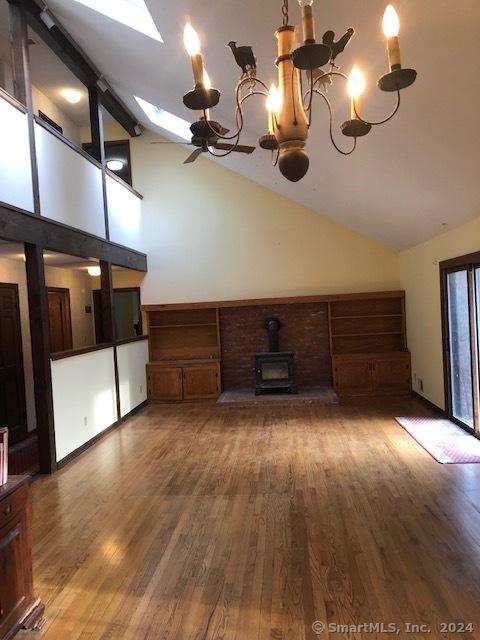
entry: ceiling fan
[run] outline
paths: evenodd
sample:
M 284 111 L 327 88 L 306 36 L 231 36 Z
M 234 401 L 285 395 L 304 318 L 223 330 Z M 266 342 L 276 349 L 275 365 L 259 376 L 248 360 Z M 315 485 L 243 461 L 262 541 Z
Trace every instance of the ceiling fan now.
M 191 142 L 178 142 L 156 141 L 151 142 L 151 144 L 178 144 L 196 147 L 194 151 L 190 154 L 183 164 L 188 164 L 192 163 L 203 153 L 209 153 L 214 156 L 220 157 L 210 150 L 213 149 L 229 153 L 232 152 L 250 154 L 254 152 L 255 148 L 251 146 L 239 145 L 235 142 L 229 143 L 219 143 L 218 139 L 227 135 L 229 131 L 216 122 L 202 119 L 192 124 L 190 128 L 192 132 L 192 137 Z

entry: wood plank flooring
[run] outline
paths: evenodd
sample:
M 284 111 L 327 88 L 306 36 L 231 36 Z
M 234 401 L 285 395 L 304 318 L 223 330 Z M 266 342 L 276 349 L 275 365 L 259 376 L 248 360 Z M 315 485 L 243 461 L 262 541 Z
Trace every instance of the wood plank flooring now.
M 429 411 L 415 400 L 388 401 L 360 400 L 339 406 L 226 408 L 210 405 L 150 406 L 56 475 L 39 479 L 32 487 L 34 506 L 34 571 L 36 592 L 46 605 L 47 625 L 33 637 L 49 640 L 297 640 L 316 638 L 390 638 L 392 634 L 361 630 L 313 633 L 314 620 L 332 624 L 399 623 L 399 638 L 480 638 L 480 465 L 439 465 L 392 419 L 396 415 L 426 415 Z M 473 623 L 475 631 L 439 631 L 442 623 Z M 406 633 L 403 623 L 428 624 L 431 632 Z

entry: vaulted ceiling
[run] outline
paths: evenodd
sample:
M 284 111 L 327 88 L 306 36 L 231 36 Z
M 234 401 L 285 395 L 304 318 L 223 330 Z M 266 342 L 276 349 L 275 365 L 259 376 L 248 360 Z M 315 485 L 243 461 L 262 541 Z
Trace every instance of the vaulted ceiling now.
M 476 0 L 462 0 L 461 4 L 445 0 L 396 0 L 395 5 L 401 19 L 401 43 L 404 65 L 418 69 L 417 83 L 402 94 L 402 105 L 397 118 L 359 142 L 359 149 L 347 159 L 333 150 L 328 139 L 327 114 L 320 101 L 316 107 L 308 148 L 311 161 L 309 174 L 298 184 L 289 184 L 271 164 L 269 154 L 259 149 L 250 158 L 235 154 L 220 161 L 224 165 L 320 213 L 398 249 L 412 246 L 480 215 L 479 145 L 478 112 L 480 101 L 480 75 L 478 71 L 478 35 L 480 27 L 480 3 Z M 281 0 L 174 0 L 145 0 L 164 41 L 164 45 L 72 0 L 48 0 L 51 9 L 145 126 L 152 127 L 132 96 L 138 96 L 192 122 L 192 114 L 182 105 L 182 96 L 193 85 L 190 63 L 183 49 L 182 30 L 188 17 L 201 35 L 206 65 L 214 85 L 222 91 L 222 101 L 214 113 L 216 119 L 233 128 L 233 91 L 239 70 L 225 44 L 231 40 L 252 45 L 258 60 L 259 76 L 269 82 L 275 80 L 274 59 L 276 55 L 275 28 L 281 24 Z M 376 120 L 391 109 L 394 98 L 377 90 L 375 80 L 387 70 L 385 42 L 380 26 L 386 0 L 315 0 L 318 33 L 331 29 L 341 34 L 352 25 L 357 33 L 339 62 L 347 73 L 355 62 L 365 71 L 369 85 L 364 102 L 365 117 Z M 261 98 L 247 106 L 247 130 L 243 142 L 254 143 L 266 129 L 266 112 Z M 348 117 L 348 103 L 344 86 L 331 89 L 337 126 Z M 300 12 L 296 1 L 290 0 L 291 16 L 298 24 Z M 168 146 L 158 145 L 158 153 L 168 153 Z M 185 173 L 196 170 L 194 165 L 185 167 Z M 348 141 L 339 134 L 341 144 L 348 146 Z

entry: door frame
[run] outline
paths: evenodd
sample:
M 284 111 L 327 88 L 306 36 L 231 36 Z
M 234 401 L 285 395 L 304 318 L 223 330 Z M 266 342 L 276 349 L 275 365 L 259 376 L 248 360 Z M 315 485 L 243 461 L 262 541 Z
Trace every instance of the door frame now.
M 66 330 L 66 334 L 68 339 L 69 346 L 61 351 L 67 351 L 73 349 L 72 319 L 70 297 L 70 289 L 67 288 L 47 286 L 47 300 L 49 292 L 55 293 L 59 293 L 63 294 L 65 306 L 63 307 L 62 320 L 63 325 Z
M 26 401 L 26 388 L 24 364 L 23 342 L 22 327 L 22 322 L 20 310 L 20 306 L 19 287 L 17 283 L 6 283 L 0 282 L 0 288 L 9 288 L 14 290 L 15 294 L 15 304 L 18 330 L 19 329 L 17 342 L 17 346 L 20 358 L 19 373 L 21 377 L 20 391 L 19 392 L 22 404 L 21 411 L 20 410 L 22 420 L 21 429 L 21 439 L 16 442 L 15 444 L 24 440 L 36 431 L 28 432 L 27 410 Z
M 479 358 L 480 338 L 478 334 L 476 294 L 475 286 L 476 270 L 480 268 L 480 251 L 464 256 L 441 262 L 440 267 L 441 302 L 444 381 L 446 413 L 450 420 L 454 422 L 468 432 L 480 437 L 480 362 Z M 474 425 L 473 429 L 464 423 L 453 415 L 453 400 L 452 396 L 449 317 L 448 278 L 449 274 L 466 270 L 468 281 L 469 315 L 472 387 L 473 415 Z

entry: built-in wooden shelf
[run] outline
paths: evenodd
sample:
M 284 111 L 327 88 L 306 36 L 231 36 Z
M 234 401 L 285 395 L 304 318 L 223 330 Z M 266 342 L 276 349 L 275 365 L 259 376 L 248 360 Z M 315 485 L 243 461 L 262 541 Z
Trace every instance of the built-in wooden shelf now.
M 150 329 L 163 329 L 168 328 L 166 329 L 177 328 L 190 328 L 195 327 L 212 326 L 216 327 L 217 326 L 215 322 L 210 323 L 200 323 L 180 324 L 150 325 Z
M 357 337 L 379 336 L 386 335 L 402 335 L 403 331 L 395 331 L 391 332 L 384 332 L 366 333 L 362 333 L 340 334 L 333 334 L 331 338 Z
M 332 316 L 330 320 L 351 319 L 375 318 L 396 317 L 401 317 L 404 315 L 402 314 L 372 314 L 370 315 L 362 315 L 340 316 Z

